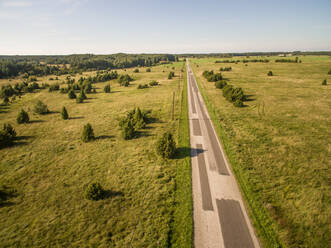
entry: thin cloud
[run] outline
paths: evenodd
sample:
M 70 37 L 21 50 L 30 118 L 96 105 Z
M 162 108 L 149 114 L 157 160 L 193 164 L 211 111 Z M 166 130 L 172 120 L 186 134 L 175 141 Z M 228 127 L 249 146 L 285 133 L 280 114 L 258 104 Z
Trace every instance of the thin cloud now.
M 4 3 L 3 1 L 3 6 L 8 7 L 27 7 L 32 5 L 32 2 L 28 1 L 5 1 Z

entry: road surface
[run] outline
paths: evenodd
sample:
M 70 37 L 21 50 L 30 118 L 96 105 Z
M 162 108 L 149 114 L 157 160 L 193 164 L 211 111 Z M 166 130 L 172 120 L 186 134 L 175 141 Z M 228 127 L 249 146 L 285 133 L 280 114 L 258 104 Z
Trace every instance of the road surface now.
M 247 248 L 260 247 L 247 213 L 237 184 L 231 169 L 228 164 L 222 147 L 217 136 L 193 74 L 187 60 L 187 69 L 188 97 L 190 128 L 192 175 L 194 227 L 194 244 L 196 248 Z

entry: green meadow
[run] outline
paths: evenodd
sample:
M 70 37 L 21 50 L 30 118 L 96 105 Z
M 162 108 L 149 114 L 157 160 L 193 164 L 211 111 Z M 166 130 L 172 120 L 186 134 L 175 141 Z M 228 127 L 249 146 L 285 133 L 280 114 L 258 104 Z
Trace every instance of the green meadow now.
M 214 123 L 225 148 L 228 157 L 239 183 L 256 230 L 264 247 L 329 247 L 331 234 L 330 218 L 331 208 L 330 202 L 331 148 L 331 75 L 327 74 L 331 67 L 331 56 L 300 56 L 301 63 L 274 63 L 280 57 L 270 57 L 264 56 L 262 59 L 270 59 L 270 63 L 215 63 L 216 60 L 225 60 L 221 58 L 190 59 L 192 68 L 194 72 Z M 208 70 L 219 72 L 220 67 L 232 67 L 232 71 L 221 72 L 228 84 L 242 88 L 248 98 L 244 103 L 244 107 L 240 108 L 235 107 L 223 97 L 221 89 L 216 89 L 213 82 L 208 82 L 202 75 L 203 71 Z M 229 60 L 246 59 L 261 59 L 260 57 L 234 57 Z M 324 79 L 328 81 L 328 85 L 321 85 Z M 269 71 L 273 71 L 273 76 L 267 76 Z
M 79 104 L 58 91 L 50 92 L 46 89 L 26 94 L 0 109 L 0 123 L 10 123 L 17 132 L 17 138 L 12 146 L 0 149 L 0 186 L 13 193 L 0 205 L 0 247 L 168 247 L 173 246 L 191 247 L 192 223 L 192 213 L 188 126 L 187 117 L 186 75 L 183 61 L 175 63 L 151 67 L 151 72 L 146 72 L 146 68 L 140 67 L 138 73 L 132 72 L 135 68 L 116 71 L 120 74 L 128 74 L 134 78 L 129 87 L 120 86 L 117 80 L 92 84 L 97 93 L 87 94 L 88 99 Z M 131 140 L 123 140 L 118 122 L 131 110 L 137 107 L 148 112 L 153 121 L 139 131 L 138 136 Z M 164 160 L 156 154 L 156 141 L 165 131 L 172 131 L 176 140 L 178 150 L 174 159 Z M 87 200 L 84 195 L 87 186 L 93 182 L 99 182 L 108 193 L 104 200 L 94 201 Z M 85 144 L 80 138 L 85 123 L 91 123 L 96 139 Z M 51 112 L 45 115 L 33 114 L 33 106 L 39 99 L 46 104 Z M 30 123 L 17 125 L 16 120 L 17 114 L 23 108 L 30 115 Z M 50 80 L 51 76 L 37 78 L 39 83 L 61 83 L 66 76 L 59 76 L 58 81 Z M 137 89 L 138 84 L 147 84 L 153 80 L 159 81 L 159 85 L 143 89 Z M 69 114 L 69 120 L 62 120 L 60 112 L 64 105 Z M 22 81 L 18 78 L 10 80 L 0 80 L 0 85 Z M 97 72 L 85 72 L 81 75 L 71 76 L 77 80 L 80 76 L 95 75 Z M 104 85 L 111 84 L 111 93 L 103 93 Z M 168 75 L 170 71 L 175 71 L 175 77 L 169 80 Z M 174 120 L 172 116 L 173 92 L 175 92 L 174 105 Z

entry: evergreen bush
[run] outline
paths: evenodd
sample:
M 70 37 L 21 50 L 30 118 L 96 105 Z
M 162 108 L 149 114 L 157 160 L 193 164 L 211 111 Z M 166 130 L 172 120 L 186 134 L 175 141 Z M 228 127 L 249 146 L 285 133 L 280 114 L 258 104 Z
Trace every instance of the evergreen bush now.
M 161 138 L 157 141 L 157 146 L 156 144 L 157 150 L 157 154 L 164 158 L 173 158 L 175 154 L 176 150 L 176 144 L 174 140 L 173 135 L 169 132 L 165 132 Z
M 322 85 L 327 85 L 327 80 L 325 78 L 322 83 Z
M 18 113 L 17 120 L 16 118 L 18 124 L 27 123 L 29 122 L 29 116 L 27 112 L 22 109 L 19 114 Z
M 81 138 L 83 142 L 88 142 L 95 139 L 94 132 L 92 127 L 90 123 L 87 123 L 83 128 L 83 130 Z
M 67 120 L 69 117 L 68 113 L 65 107 L 63 106 L 61 113 L 61 115 L 62 119 Z
M 71 99 L 75 99 L 76 98 L 76 94 L 75 94 L 74 90 L 70 90 L 68 94 L 68 97 Z
M 86 199 L 90 200 L 94 200 L 96 201 L 104 198 L 105 192 L 105 191 L 101 185 L 97 182 L 89 184 L 85 192 L 85 195 Z
M 49 111 L 47 105 L 42 102 L 43 101 L 38 100 L 34 107 L 34 111 L 35 113 L 43 115 L 49 113 Z
M 111 89 L 110 84 L 106 84 L 108 85 L 105 85 L 104 90 L 105 93 L 110 93 L 111 91 Z
M 219 80 L 221 81 L 216 81 L 215 83 L 215 87 L 219 89 L 220 89 L 224 88 L 227 84 L 227 82 L 223 80 Z

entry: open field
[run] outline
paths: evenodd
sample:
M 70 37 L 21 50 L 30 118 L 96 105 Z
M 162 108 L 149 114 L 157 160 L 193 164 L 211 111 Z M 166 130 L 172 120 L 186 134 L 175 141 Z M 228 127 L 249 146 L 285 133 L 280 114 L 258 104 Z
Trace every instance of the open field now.
M 301 56 L 302 63 L 275 63 L 274 60 L 280 57 L 263 57 L 272 60 L 268 63 L 237 63 L 214 63 L 221 58 L 190 59 L 192 70 L 194 71 L 212 118 L 247 202 L 249 212 L 264 247 L 280 246 L 285 247 L 329 247 L 331 234 L 330 217 L 331 209 L 330 200 L 331 122 L 331 75 L 326 75 L 331 68 L 331 58 L 326 56 Z M 213 70 L 218 73 L 220 67 L 232 67 L 232 71 L 222 73 L 225 78 L 229 79 L 229 84 L 242 88 L 250 100 L 245 102 L 245 107 L 237 108 L 223 98 L 221 89 L 216 89 L 213 82 L 209 82 L 201 75 L 204 70 Z M 330 85 L 324 86 L 320 85 L 325 78 Z M 268 77 L 267 73 L 271 70 L 275 76 Z M 245 59 L 244 57 L 230 59 Z
M 135 78 L 130 87 L 120 87 L 117 80 L 110 81 L 112 93 L 107 94 L 103 92 L 104 85 L 109 82 L 92 84 L 98 91 L 94 94 L 88 94 L 88 99 L 79 105 L 65 94 L 44 90 L 25 94 L 6 107 L 1 108 L 0 123 L 8 122 L 13 125 L 19 138 L 12 147 L 0 149 L 0 184 L 16 190 L 16 194 L 0 206 L 0 247 L 168 247 L 172 244 L 180 244 L 184 247 L 191 247 L 192 219 L 191 212 L 192 208 L 188 130 L 186 97 L 186 89 L 183 96 L 184 81 L 185 67 L 181 61 L 173 64 L 151 67 L 152 72 L 147 73 L 145 68 L 140 68 L 140 73 L 133 73 L 133 69 L 117 70 L 119 74 L 128 73 Z M 135 107 L 139 107 L 143 110 L 150 110 L 155 121 L 140 132 L 139 137 L 132 140 L 125 140 L 120 136 L 119 119 Z M 155 154 L 155 140 L 166 130 L 172 130 L 180 147 L 175 159 L 164 161 Z M 88 184 L 97 181 L 109 192 L 107 199 L 96 201 L 90 201 L 84 198 L 84 192 Z M 83 124 L 91 123 L 97 140 L 85 144 L 80 140 Z M 52 112 L 42 116 L 34 114 L 32 110 L 37 100 L 42 100 Z M 21 107 L 29 112 L 31 123 L 20 125 L 16 124 L 16 116 Z M 159 86 L 138 90 L 136 85 L 148 83 L 154 79 L 160 82 Z M 175 120 L 171 121 L 172 92 L 176 92 L 175 97 Z M 66 107 L 70 116 L 70 120 L 62 120 L 60 114 L 62 106 Z M 174 66 L 176 77 L 168 81 L 168 74 Z M 55 83 L 57 81 L 49 81 L 49 77 L 38 78 L 39 82 Z M 0 80 L 1 85 L 9 83 L 9 80 Z M 95 72 L 88 72 L 83 75 L 95 75 Z M 60 83 L 67 76 L 60 76 Z

